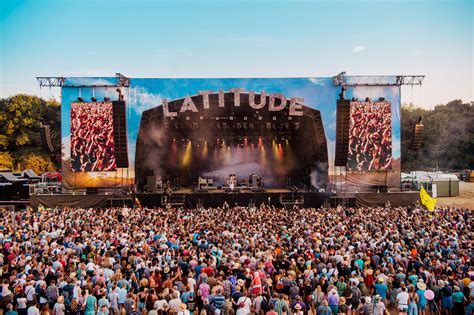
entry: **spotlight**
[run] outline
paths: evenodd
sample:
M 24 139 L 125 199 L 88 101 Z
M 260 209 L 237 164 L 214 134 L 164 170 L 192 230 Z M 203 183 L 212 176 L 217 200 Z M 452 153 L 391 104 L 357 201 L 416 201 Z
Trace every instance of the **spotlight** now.
M 277 119 L 277 117 L 275 116 L 273 116 L 273 121 L 276 121 Z
M 95 97 L 91 97 L 91 101 L 93 102 L 97 102 L 97 98 Z
M 78 97 L 77 100 L 80 102 L 84 102 L 84 99 L 82 97 Z

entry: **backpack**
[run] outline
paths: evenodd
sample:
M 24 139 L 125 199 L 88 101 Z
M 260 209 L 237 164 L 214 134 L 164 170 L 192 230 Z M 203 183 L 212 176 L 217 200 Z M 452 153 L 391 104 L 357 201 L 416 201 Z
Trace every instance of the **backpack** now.
M 359 302 L 361 298 L 361 292 L 359 288 L 355 287 L 354 286 L 351 290 L 352 296 L 352 301 L 355 302 Z

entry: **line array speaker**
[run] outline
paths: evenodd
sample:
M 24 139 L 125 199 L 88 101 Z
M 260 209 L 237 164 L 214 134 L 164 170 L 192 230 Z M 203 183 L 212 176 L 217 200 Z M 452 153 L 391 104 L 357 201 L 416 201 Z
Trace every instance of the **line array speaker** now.
M 112 104 L 113 115 L 114 133 L 114 144 L 115 148 L 116 164 L 117 168 L 128 168 L 129 164 L 128 157 L 128 150 L 127 137 L 126 120 L 125 101 L 121 100 L 117 101 L 113 101 Z
M 41 138 L 43 146 L 45 149 L 49 150 L 50 154 L 54 152 L 54 148 L 52 144 L 50 133 L 50 126 L 48 125 L 42 125 L 41 128 Z
M 421 123 L 417 123 L 416 125 L 415 123 L 412 140 L 410 147 L 410 149 L 414 151 L 418 151 L 421 147 L 423 135 L 424 127 L 425 126 Z
M 337 100 L 337 106 L 336 129 L 336 134 L 335 157 L 335 166 L 347 166 L 347 160 L 349 141 L 349 133 L 350 111 L 350 100 L 342 99 Z

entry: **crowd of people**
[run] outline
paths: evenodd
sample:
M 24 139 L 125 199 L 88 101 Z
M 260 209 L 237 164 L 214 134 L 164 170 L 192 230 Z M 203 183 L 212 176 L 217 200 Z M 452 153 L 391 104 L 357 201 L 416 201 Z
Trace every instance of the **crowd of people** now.
M 361 103 L 352 103 L 350 113 L 349 147 L 348 156 L 348 169 L 352 171 L 386 170 L 391 168 L 392 160 L 391 109 L 391 104 L 388 102 L 363 102 Z
M 472 262 L 472 214 L 468 210 L 449 208 L 437 209 L 433 214 L 420 208 L 385 207 L 373 208 L 295 208 L 288 210 L 262 205 L 256 208 L 230 207 L 203 209 L 125 207 L 121 208 L 93 209 L 66 208 L 37 211 L 30 210 L 14 215 L 4 211 L 0 220 L 1 308 L 6 315 L 120 315 L 215 315 L 248 315 L 386 314 L 390 311 L 405 314 L 472 314 L 474 305 L 474 282 Z
M 116 162 L 114 152 L 113 117 L 112 112 L 112 103 L 94 102 L 83 103 L 81 102 L 71 103 L 71 167 L 74 172 L 90 172 L 113 171 L 116 167 Z

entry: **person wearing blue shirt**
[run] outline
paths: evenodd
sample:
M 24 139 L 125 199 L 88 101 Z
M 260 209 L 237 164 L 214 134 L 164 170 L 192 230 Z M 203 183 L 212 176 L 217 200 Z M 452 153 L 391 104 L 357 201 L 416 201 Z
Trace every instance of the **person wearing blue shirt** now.
M 418 295 L 418 299 L 417 308 L 419 312 L 420 315 L 424 315 L 427 304 L 427 300 L 425 296 L 426 286 L 426 285 L 420 278 L 420 280 L 417 284 L 417 289 L 416 294 Z
M 381 297 L 382 301 L 386 302 L 385 301 L 387 296 L 388 286 L 384 283 L 385 281 L 383 277 L 379 277 L 377 283 L 374 284 L 374 286 L 376 293 L 377 294 Z

